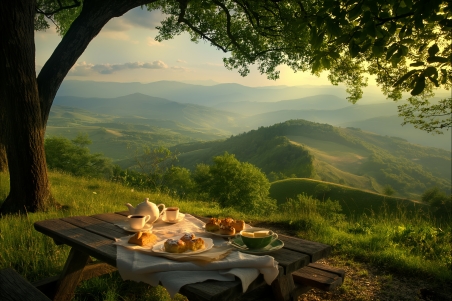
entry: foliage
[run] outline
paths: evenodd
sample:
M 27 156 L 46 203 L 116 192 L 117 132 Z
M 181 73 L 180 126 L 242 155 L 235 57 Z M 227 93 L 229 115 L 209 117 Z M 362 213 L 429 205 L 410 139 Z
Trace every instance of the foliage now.
M 77 176 L 96 177 L 104 177 L 109 178 L 112 174 L 112 165 L 109 159 L 105 158 L 102 154 L 96 153 L 92 155 L 87 147 L 91 142 L 87 134 L 80 134 L 76 138 L 72 140 L 62 137 L 50 137 L 45 140 L 46 158 L 47 164 L 49 169 L 54 169 L 67 172 Z
M 196 183 L 193 178 L 189 169 L 173 166 L 167 172 L 165 176 L 166 180 L 165 181 L 165 186 L 171 194 L 174 194 L 180 198 L 186 199 L 186 198 L 194 196 L 196 189 Z
M 383 189 L 383 194 L 389 196 L 390 196 L 394 195 L 396 191 L 392 188 L 392 186 L 388 184 L 389 185 L 386 185 Z
M 328 196 L 328 195 L 331 190 L 331 189 L 327 184 L 321 183 L 317 185 L 316 185 L 314 189 L 314 194 L 317 199 L 321 200 L 325 200 Z
M 452 213 L 452 195 L 447 196 L 445 192 L 441 190 L 436 186 L 434 186 L 424 191 L 421 198 L 422 201 L 429 204 L 439 212 L 443 212 L 443 213 L 451 215 Z
M 452 239 L 451 234 L 442 230 L 442 229 L 424 225 L 420 226 L 406 225 L 408 226 L 398 226 L 394 228 L 393 243 L 401 244 L 409 249 L 411 253 L 417 254 L 427 259 L 435 259 L 443 257 L 451 256 L 450 252 L 450 248 L 445 247 L 445 244 Z
M 218 156 L 213 159 L 214 163 L 208 169 L 208 174 L 206 165 L 200 165 L 197 169 L 195 179 L 200 189 L 206 191 L 211 198 L 215 200 L 224 208 L 230 207 L 242 212 L 269 212 L 273 210 L 275 206 L 274 201 L 268 199 L 269 189 L 270 185 L 265 175 L 256 167 L 250 163 L 238 161 L 233 154 L 228 154 L 226 151 L 223 156 Z
M 163 187 L 167 178 L 166 176 L 169 171 L 177 160 L 177 154 L 172 152 L 166 147 L 161 146 L 153 149 L 148 147 L 144 147 L 143 154 L 140 155 L 136 154 L 135 158 L 138 168 L 143 175 L 145 175 L 145 180 L 148 184 L 147 186 L 154 190 L 158 190 Z
M 257 64 L 259 72 L 267 74 L 269 79 L 277 79 L 279 75 L 278 66 L 285 63 L 295 71 L 309 71 L 317 75 L 326 70 L 330 71 L 329 78 L 332 84 L 346 83 L 349 101 L 355 102 L 362 97 L 362 88 L 368 84 L 364 74 L 376 75 L 377 82 L 388 97 L 398 101 L 402 96 L 402 92 L 410 92 L 412 96 L 407 104 L 399 106 L 399 114 L 405 118 L 405 122 L 430 132 L 452 127 L 450 115 L 452 107 L 452 98 L 443 99 L 437 105 L 427 101 L 435 87 L 450 88 L 452 83 L 452 49 L 451 45 L 452 13 L 452 3 L 443 0 L 373 1 L 344 0 L 300 1 L 291 0 L 279 1 L 220 1 L 214 0 L 208 1 L 193 0 L 189 1 L 158 1 L 147 5 L 148 11 L 160 10 L 168 16 L 159 27 L 158 41 L 171 39 L 185 31 L 191 35 L 192 41 L 206 40 L 219 50 L 232 54 L 224 59 L 225 67 L 237 70 L 244 77 L 250 72 L 250 65 Z M 61 35 L 66 33 L 70 25 L 80 14 L 83 2 L 39 0 L 34 26 L 37 30 L 48 28 L 47 22 L 43 15 L 53 18 Z
M 334 84 L 345 83 L 349 94 L 348 100 L 355 102 L 362 97 L 362 88 L 368 85 L 364 73 L 376 75 L 377 82 L 388 97 L 398 101 L 402 96 L 402 92 L 410 92 L 412 96 L 408 104 L 399 108 L 399 115 L 404 116 L 406 122 L 429 132 L 451 127 L 452 99 L 444 100 L 438 105 L 428 103 L 428 99 L 434 87 L 450 88 L 452 81 L 452 50 L 451 46 L 452 8 L 450 1 L 434 0 L 385 1 L 331 0 L 315 1 L 219 1 L 159 2 L 147 6 L 149 10 L 159 8 L 169 16 L 159 28 L 158 41 L 170 39 L 184 31 L 190 32 L 193 41 L 204 39 L 225 52 L 230 52 L 231 56 L 224 59 L 225 66 L 230 69 L 237 69 L 243 77 L 250 72 L 249 65 L 257 64 L 260 72 L 267 74 L 269 79 L 279 78 L 278 64 L 286 64 L 296 71 L 310 71 L 316 75 L 325 70 L 330 70 L 329 80 Z

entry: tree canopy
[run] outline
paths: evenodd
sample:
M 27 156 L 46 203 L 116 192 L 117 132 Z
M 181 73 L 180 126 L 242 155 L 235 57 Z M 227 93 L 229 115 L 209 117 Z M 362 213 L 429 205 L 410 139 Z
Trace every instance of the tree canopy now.
M 324 71 L 329 71 L 329 80 L 335 85 L 342 83 L 347 86 L 348 98 L 353 103 L 362 97 L 362 88 L 367 85 L 367 74 L 376 76 L 377 83 L 387 97 L 396 100 L 403 99 L 405 92 L 410 94 L 407 103 L 399 105 L 399 114 L 404 117 L 404 122 L 429 132 L 451 128 L 452 97 L 436 102 L 429 101 L 436 88 L 450 89 L 452 82 L 452 2 L 439 0 L 334 0 L 304 1 L 286 0 L 282 1 L 258 0 L 175 0 L 169 1 L 156 1 L 146 6 L 148 10 L 160 10 L 168 16 L 159 28 L 158 41 L 170 39 L 184 32 L 189 32 L 193 41 L 206 40 L 219 49 L 231 54 L 223 60 L 228 69 L 236 69 L 245 77 L 250 71 L 250 66 L 256 63 L 260 72 L 267 74 L 269 79 L 277 79 L 279 75 L 278 66 L 285 63 L 295 71 L 309 71 L 317 75 Z M 78 15 L 80 7 L 55 13 L 55 21 L 59 26 L 59 32 L 64 35 L 70 26 L 70 20 Z M 36 28 L 44 28 L 45 19 L 37 14 Z M 56 6 L 46 10 L 57 10 Z

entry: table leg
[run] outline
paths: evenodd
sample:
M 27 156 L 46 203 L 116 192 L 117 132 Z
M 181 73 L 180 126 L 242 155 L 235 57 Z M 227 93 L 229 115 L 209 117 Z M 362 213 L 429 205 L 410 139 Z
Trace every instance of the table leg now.
M 271 285 L 273 292 L 275 300 L 280 301 L 288 301 L 292 300 L 292 293 L 295 287 L 292 276 L 291 274 L 287 275 L 280 273 L 278 277 L 275 279 Z
M 89 255 L 73 248 L 71 248 L 70 252 L 65 264 L 62 274 L 61 274 L 54 294 L 51 299 L 60 301 L 67 300 L 71 300 L 74 296 L 75 291 L 81 279 L 84 268 L 89 261 Z

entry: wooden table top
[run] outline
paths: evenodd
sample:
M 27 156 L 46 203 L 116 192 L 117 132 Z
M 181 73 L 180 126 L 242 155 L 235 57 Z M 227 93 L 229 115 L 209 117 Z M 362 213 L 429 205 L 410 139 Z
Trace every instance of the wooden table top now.
M 68 245 L 79 251 L 86 253 L 90 256 L 116 267 L 116 247 L 113 243 L 115 239 L 129 235 L 130 233 L 113 224 L 125 220 L 125 216 L 129 215 L 128 211 L 114 213 L 98 214 L 90 216 L 77 216 L 39 221 L 34 224 L 36 230 L 54 239 L 56 243 Z M 284 242 L 284 247 L 270 254 L 279 264 L 281 273 L 288 275 L 312 262 L 328 256 L 331 251 L 331 246 L 319 243 L 284 235 L 279 235 L 279 239 Z M 209 281 L 187 285 L 181 289 L 181 293 L 185 295 L 191 300 L 232 300 L 232 293 L 241 294 L 241 282 L 238 280 L 230 282 Z M 204 221 L 208 220 L 208 218 L 196 217 Z M 262 282 L 263 278 L 255 283 L 260 286 L 257 282 Z M 212 292 L 213 286 L 216 292 Z

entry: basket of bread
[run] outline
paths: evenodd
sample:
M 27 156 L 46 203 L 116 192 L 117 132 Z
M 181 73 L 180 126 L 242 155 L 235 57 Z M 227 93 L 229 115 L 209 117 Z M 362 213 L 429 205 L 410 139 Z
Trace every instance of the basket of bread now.
M 245 229 L 245 222 L 242 220 L 234 220 L 232 217 L 222 218 L 223 219 L 215 218 L 211 218 L 205 225 L 205 230 L 210 233 L 215 235 L 222 236 L 234 236 L 241 231 Z

